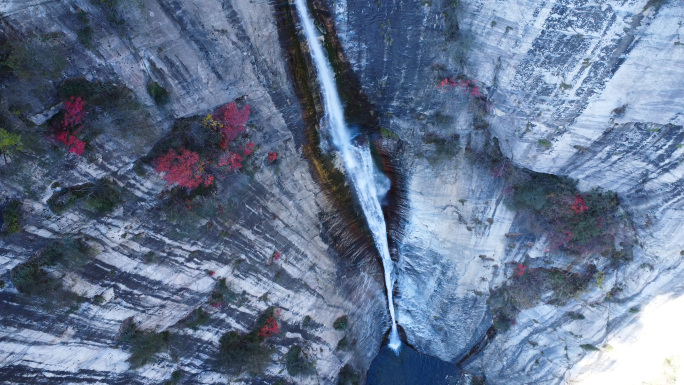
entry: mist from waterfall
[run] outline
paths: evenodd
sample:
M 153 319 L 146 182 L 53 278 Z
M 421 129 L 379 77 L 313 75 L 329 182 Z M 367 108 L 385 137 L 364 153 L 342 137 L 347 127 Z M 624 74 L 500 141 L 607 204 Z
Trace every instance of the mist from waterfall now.
M 337 90 L 332 70 L 317 36 L 313 22 L 310 17 L 304 0 L 295 0 L 296 9 L 299 15 L 308 44 L 311 55 L 316 67 L 323 97 L 327 122 L 330 129 L 333 143 L 341 155 L 346 172 L 356 193 L 382 260 L 390 315 L 392 321 L 388 346 L 395 352 L 399 350 L 401 343 L 397 330 L 393 301 L 392 289 L 394 280 L 393 265 L 389 252 L 386 225 L 380 203 L 389 189 L 389 179 L 375 167 L 368 145 L 354 145 L 353 137 L 344 120 L 343 108 Z

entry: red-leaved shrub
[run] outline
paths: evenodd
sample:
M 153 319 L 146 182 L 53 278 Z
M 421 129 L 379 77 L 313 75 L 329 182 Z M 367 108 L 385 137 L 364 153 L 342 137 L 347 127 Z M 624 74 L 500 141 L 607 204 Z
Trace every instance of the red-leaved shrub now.
M 85 147 L 85 142 L 82 141 L 76 136 L 80 131 L 82 127 L 82 120 L 85 116 L 84 106 L 85 102 L 79 97 L 77 98 L 72 96 L 70 99 L 63 102 L 66 112 L 59 126 L 53 129 L 54 133 L 53 139 L 58 142 L 64 144 L 68 149 L 68 151 L 77 155 L 82 155 Z
M 156 165 L 156 171 L 163 174 L 162 178 L 170 184 L 174 184 L 191 189 L 196 188 L 203 184 L 207 187 L 213 183 L 214 177 L 205 172 L 204 163 L 200 161 L 198 154 L 183 148 L 181 148 L 179 153 L 172 149 L 167 154 L 160 157 L 155 161 Z
M 234 102 L 232 102 L 217 109 L 212 117 L 217 129 L 224 135 L 224 139 L 229 142 L 235 139 L 245 131 L 245 127 L 244 126 L 248 119 L 251 111 L 250 106 L 246 104 L 240 111 Z
M 219 166 L 229 166 L 230 170 L 236 170 L 242 168 L 242 157 L 236 153 L 232 153 L 228 151 L 219 159 Z
M 264 338 L 268 338 L 278 333 L 279 329 L 279 327 L 274 317 L 271 317 L 267 319 L 267 320 L 263 327 L 262 327 L 258 333 L 258 336 Z

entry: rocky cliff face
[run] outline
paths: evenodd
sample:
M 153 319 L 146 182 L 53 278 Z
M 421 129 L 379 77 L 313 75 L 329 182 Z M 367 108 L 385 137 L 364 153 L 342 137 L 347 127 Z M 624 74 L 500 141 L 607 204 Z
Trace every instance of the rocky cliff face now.
M 495 171 L 477 155 L 495 136 L 505 157 L 519 167 L 576 178 L 584 191 L 596 186 L 616 191 L 636 230 L 638 243 L 631 261 L 615 269 L 598 256 L 585 258 L 606 273 L 563 307 L 540 304 L 521 312 L 509 332 L 499 333 L 482 355 L 465 366 L 495 383 L 558 383 L 572 379 L 590 362 L 611 360 L 610 352 L 594 352 L 589 346 L 604 346 L 623 326 L 639 322 L 636 309 L 659 293 L 681 293 L 677 278 L 684 243 L 679 225 L 682 166 L 682 80 L 677 74 L 684 58 L 679 38 L 683 6 L 678 2 L 615 1 L 565 1 L 509 3 L 489 1 L 359 2 L 350 0 L 329 2 L 345 52 L 386 128 L 397 134 L 404 145 L 397 157 L 407 172 L 407 225 L 399 237 L 397 299 L 398 317 L 410 343 L 420 350 L 447 360 L 458 360 L 484 332 L 489 321 L 486 303 L 488 292 L 510 281 L 515 264 L 530 262 L 536 266 L 572 267 L 579 261 L 549 249 L 548 238 L 511 238 L 510 234 L 521 234 L 521 217 L 501 203 L 508 192 Z M 478 103 L 486 95 L 486 108 Z M 580 312 L 583 318 L 566 316 Z
M 278 36 L 275 7 L 265 3 L 212 1 L 112 2 L 67 1 L 47 2 L 3 2 L 3 35 L 13 51 L 9 56 L 41 68 L 56 69 L 54 75 L 30 72 L 25 78 L 20 67 L 3 79 L 3 115 L 7 128 L 21 134 L 26 148 L 0 165 L 3 174 L 0 190 L 3 197 L 22 200 L 21 232 L 0 238 L 0 275 L 6 286 L 0 291 L 3 325 L 0 331 L 1 383 L 162 383 L 181 370 L 181 383 L 273 383 L 279 379 L 301 383 L 334 382 L 341 367 L 348 363 L 359 370 L 368 366 L 379 347 L 388 322 L 381 266 L 370 243 L 340 216 L 334 199 L 315 182 L 308 161 L 302 157 L 303 135 L 302 112 L 293 91 Z M 244 161 L 245 172 L 229 172 L 216 179 L 213 194 L 178 200 L 168 199 L 168 187 L 150 163 L 139 161 L 156 146 L 174 137 L 170 131 L 180 118 L 198 122 L 215 108 L 238 99 L 251 106 L 247 133 L 258 149 Z M 129 116 L 116 116 L 108 99 L 90 111 L 94 101 L 83 95 L 88 111 L 82 131 L 88 140 L 82 157 L 68 152 L 61 143 L 50 141 L 49 118 L 61 109 L 62 98 L 56 91 L 65 78 L 82 76 L 94 82 L 114 82 L 131 89 Z M 53 240 L 80 239 L 87 243 L 91 258 L 77 267 L 61 264 L 42 267 L 67 290 L 83 298 L 67 306 L 58 306 L 18 292 L 11 278 L 11 269 L 39 258 L 42 249 Z M 250 331 L 261 313 L 271 305 L 279 310 L 279 333 L 267 341 L 273 348 L 261 382 L 248 373 L 226 375 L 215 366 L 220 336 L 229 330 Z M 79 203 L 56 215 L 46 201 L 70 187 L 99 180 L 110 180 L 121 192 L 121 203 L 110 214 L 94 217 Z M 141 368 L 129 369 L 129 346 L 121 340 L 122 325 L 130 316 L 140 330 L 170 332 L 170 344 Z M 301 346 L 306 357 L 316 361 L 317 375 L 291 378 L 283 368 L 282 356 L 294 345 Z M 158 107 L 145 89 L 151 80 L 168 90 L 170 102 Z M 198 308 L 209 315 L 207 322 L 196 328 L 183 327 L 186 318 Z M 227 286 L 220 301 L 210 295 L 222 277 Z M 344 331 L 333 330 L 333 321 L 345 314 L 350 318 Z M 67 61 L 59 66 L 43 62 L 64 56 Z M 267 160 L 268 152 L 278 152 L 277 162 Z M 349 348 L 338 348 L 338 342 L 346 337 Z
M 272 383 L 278 380 L 331 384 L 346 362 L 364 372 L 377 350 L 388 324 L 381 267 L 367 236 L 340 215 L 336 197 L 321 186 L 306 154 L 303 116 L 278 30 L 283 4 L 203 0 L 184 1 L 94 2 L 84 1 L 52 2 L 8 1 L 0 5 L 2 32 L 11 52 L 3 51 L 2 124 L 23 136 L 25 150 L 0 162 L 2 197 L 22 200 L 21 232 L 0 238 L 3 317 L 0 378 L 7 383 L 104 382 L 125 384 L 163 382 L 180 368 L 184 383 Z M 508 331 L 501 330 L 480 355 L 462 363 L 468 371 L 493 383 L 558 383 L 569 381 L 591 364 L 611 361 L 609 351 L 599 349 L 624 328 L 638 324 L 638 308 L 660 293 L 679 294 L 680 251 L 684 249 L 681 226 L 682 126 L 682 4 L 677 1 L 423 1 L 376 2 L 341 0 L 316 3 L 319 19 L 334 31 L 384 133 L 377 145 L 391 156 L 402 179 L 398 223 L 390 232 L 398 273 L 395 307 L 408 341 L 420 351 L 456 362 L 485 334 L 492 322 L 487 297 L 511 282 L 516 264 L 573 271 L 592 263 L 599 271 L 585 289 L 562 305 L 540 301 L 521 311 Z M 527 233 L 525 216 L 503 203 L 511 192 L 493 162 L 503 159 L 515 167 L 577 178 L 583 191 L 598 186 L 615 191 L 632 225 L 621 232 L 637 237 L 632 260 L 616 266 L 600 255 L 577 256 L 551 248 L 549 236 Z M 252 106 L 247 134 L 259 147 L 242 172 L 217 177 L 214 193 L 173 204 L 167 187 L 148 159 L 158 146 L 176 137 L 180 118 L 196 122 L 219 106 L 235 101 Z M 82 76 L 91 81 L 114 82 L 130 89 L 129 115 L 119 116 L 102 101 L 85 119 L 86 151 L 80 157 L 49 141 L 51 119 L 61 108 L 63 79 Z M 40 257 L 52 239 L 84 240 L 95 255 L 76 266 L 61 263 L 43 268 L 70 292 L 88 299 L 69 306 L 52 306 L 19 292 L 11 282 L 11 269 Z M 280 333 L 267 341 L 274 346 L 264 376 L 227 375 L 215 367 L 220 335 L 230 330 L 249 331 L 269 306 L 280 308 Z M 96 218 L 80 203 L 58 214 L 49 209 L 48 199 L 67 188 L 106 179 L 122 190 L 121 202 L 114 211 Z M 122 323 L 131 317 L 141 330 L 170 331 L 169 346 L 140 369 L 129 368 L 129 346 L 121 341 Z M 291 378 L 283 368 L 282 358 L 293 345 L 302 346 L 307 357 L 316 360 L 317 375 Z M 145 88 L 153 81 L 168 90 L 170 103 L 157 106 Z M 196 329 L 184 327 L 189 314 L 200 307 L 211 317 Z M 209 298 L 221 277 L 229 288 L 220 304 Z M 351 321 L 344 332 L 332 329 L 333 321 L 346 313 Z M 272 165 L 265 157 L 278 151 L 278 161 Z

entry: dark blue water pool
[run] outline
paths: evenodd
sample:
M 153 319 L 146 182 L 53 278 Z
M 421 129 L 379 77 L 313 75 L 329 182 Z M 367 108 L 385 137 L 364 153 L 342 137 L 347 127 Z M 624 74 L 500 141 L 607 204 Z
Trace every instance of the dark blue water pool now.
M 434 357 L 422 354 L 404 344 L 398 356 L 389 348 L 385 345 L 372 362 L 368 372 L 367 385 L 445 385 L 457 384 L 461 373 L 460 369 L 454 364 L 446 362 Z

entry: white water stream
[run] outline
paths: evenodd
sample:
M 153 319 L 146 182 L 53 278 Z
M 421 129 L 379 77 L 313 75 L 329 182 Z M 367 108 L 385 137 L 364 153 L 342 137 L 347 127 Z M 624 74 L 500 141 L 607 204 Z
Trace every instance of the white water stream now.
M 366 145 L 357 146 L 352 142 L 353 138 L 344 120 L 343 108 L 337 90 L 332 69 L 325 55 L 309 14 L 304 0 L 294 0 L 305 33 L 311 55 L 316 67 L 323 97 L 327 122 L 330 129 L 333 142 L 343 159 L 345 170 L 356 192 L 383 263 L 385 282 L 391 319 L 391 328 L 388 346 L 395 351 L 399 350 L 401 343 L 397 330 L 392 296 L 392 289 L 394 280 L 393 265 L 389 252 L 386 225 L 382 211 L 380 201 L 386 194 L 388 190 L 388 179 L 375 166 L 369 149 Z

